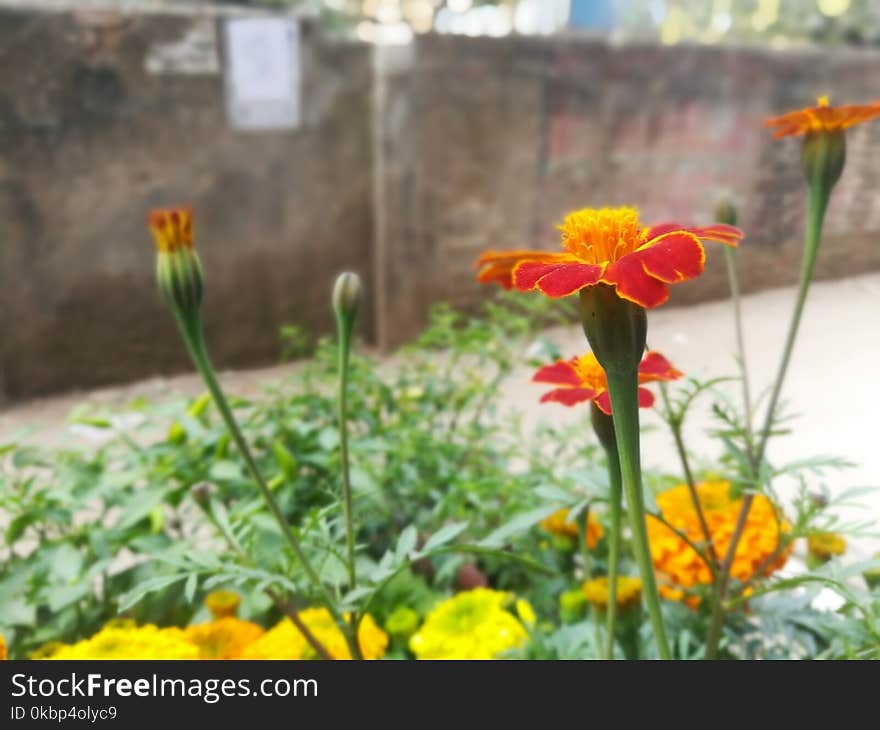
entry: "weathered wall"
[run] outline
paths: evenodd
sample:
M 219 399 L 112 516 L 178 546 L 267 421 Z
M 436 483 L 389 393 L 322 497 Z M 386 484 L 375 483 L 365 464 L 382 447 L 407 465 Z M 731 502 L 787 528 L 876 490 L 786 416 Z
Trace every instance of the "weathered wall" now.
M 226 122 L 221 59 L 213 71 L 172 72 L 156 65 L 157 51 L 196 37 L 209 44 L 220 22 L 212 10 L 135 14 L 0 10 L 0 401 L 189 369 L 181 344 L 154 288 L 154 253 L 143 219 L 148 208 L 185 201 L 195 205 L 197 238 L 208 282 L 204 316 L 216 362 L 222 367 L 264 364 L 278 356 L 277 325 L 295 320 L 315 332 L 331 329 L 327 295 L 335 273 L 347 267 L 363 274 L 368 294 L 361 333 L 387 348 L 416 335 L 436 300 L 472 307 L 489 292 L 474 282 L 472 262 L 484 248 L 557 247 L 555 225 L 568 210 L 584 206 L 636 204 L 647 221 L 706 222 L 722 192 L 736 196 L 747 237 L 741 260 L 745 290 L 781 285 L 796 280 L 805 209 L 797 140 L 776 141 L 759 125 L 766 115 L 801 106 L 828 90 L 841 102 L 879 97 L 880 54 L 872 51 L 810 50 L 783 53 L 743 48 L 615 46 L 584 37 L 485 39 L 422 36 L 412 48 L 376 48 L 330 41 L 306 24 L 303 42 L 302 128 L 291 132 L 255 134 L 233 131 Z M 879 122 L 850 130 L 848 167 L 835 195 L 817 273 L 825 278 L 880 267 L 880 206 L 878 202 Z M 706 276 L 673 290 L 672 305 L 728 295 L 722 255 L 713 243 Z
M 490 40 L 448 36 L 422 38 L 409 65 L 391 64 L 385 99 L 384 143 L 391 156 L 383 180 L 390 217 L 377 244 L 388 263 L 386 313 L 394 327 L 380 331 L 390 343 L 416 334 L 431 302 L 442 300 L 469 306 L 487 294 L 473 279 L 472 262 L 484 248 L 559 247 L 556 225 L 572 208 L 636 204 L 646 221 L 708 222 L 720 194 L 731 194 L 739 204 L 741 225 L 748 234 L 740 259 L 744 289 L 753 290 L 797 281 L 806 199 L 799 164 L 800 140 L 777 141 L 760 125 L 764 117 L 813 103 L 816 95 L 830 91 L 838 102 L 857 102 L 880 98 L 880 55 L 876 51 L 810 50 L 785 52 L 717 47 L 611 46 L 597 39 L 576 38 Z M 849 132 L 849 164 L 834 196 L 816 272 L 821 277 L 836 277 L 880 267 L 880 125 L 866 124 Z M 673 289 L 672 305 L 729 295 L 720 246 L 710 243 L 708 270 L 701 279 Z
M 329 292 L 334 275 L 343 269 L 357 270 L 371 283 L 372 201 L 370 126 L 371 62 L 368 47 L 328 42 L 306 24 L 303 30 L 302 128 L 291 132 L 245 133 L 230 130 L 225 113 L 222 75 L 219 70 L 191 73 L 155 70 L 156 50 L 196 35 L 217 40 L 219 19 L 211 13 L 148 15 L 0 11 L 0 393 L 10 399 L 188 369 L 189 365 L 169 314 L 157 298 L 154 276 L 155 257 L 145 218 L 148 208 L 184 202 L 194 205 L 196 235 L 208 282 L 204 311 L 209 341 L 218 365 L 230 367 L 270 362 L 278 356 L 278 324 L 297 321 L 314 331 L 330 329 Z

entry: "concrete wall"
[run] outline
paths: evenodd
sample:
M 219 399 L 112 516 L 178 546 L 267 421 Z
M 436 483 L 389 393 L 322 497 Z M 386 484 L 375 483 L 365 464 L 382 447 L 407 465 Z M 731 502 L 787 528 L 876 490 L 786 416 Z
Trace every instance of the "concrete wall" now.
M 170 68 L 159 61 L 188 43 L 209 52 L 222 18 L 213 10 L 137 13 L 63 11 L 0 10 L 0 401 L 189 369 L 189 365 L 153 282 L 154 252 L 143 220 L 149 207 L 190 201 L 196 210 L 196 236 L 207 274 L 206 325 L 216 361 L 222 368 L 270 363 L 278 354 L 277 328 L 283 322 L 299 322 L 315 333 L 330 330 L 328 288 L 339 269 L 352 268 L 365 277 L 368 296 L 361 334 L 387 348 L 417 334 L 433 301 L 473 306 L 489 292 L 474 282 L 472 262 L 484 248 L 558 247 L 555 225 L 569 209 L 586 206 L 637 204 L 648 221 L 706 222 L 720 194 L 734 194 L 748 238 L 741 251 L 745 290 L 790 283 L 796 279 L 805 209 L 797 140 L 775 142 L 759 124 L 766 115 L 804 105 L 828 90 L 841 103 L 878 98 L 879 53 L 811 50 L 783 53 L 743 48 L 614 46 L 590 38 L 498 39 L 422 36 L 413 47 L 380 49 L 328 40 L 306 22 L 303 41 L 303 126 L 292 132 L 244 133 L 231 129 L 225 115 L 222 54 L 215 47 L 216 63 Z M 834 198 L 817 271 L 828 278 L 880 267 L 880 207 L 878 196 L 879 123 L 854 128 L 849 135 L 849 164 Z M 671 305 L 728 295 L 721 253 L 713 244 L 706 276 L 674 290 Z
M 472 262 L 484 248 L 559 247 L 556 225 L 573 208 L 628 204 L 639 206 L 645 221 L 709 222 L 720 194 L 736 199 L 747 238 L 741 249 L 742 280 L 746 292 L 797 281 L 805 210 L 799 139 L 775 141 L 761 123 L 769 115 L 812 104 L 818 94 L 829 93 L 837 103 L 863 103 L 880 97 L 880 56 L 879 52 L 813 49 L 783 52 L 743 48 L 636 45 L 616 46 L 584 37 L 491 40 L 449 36 L 422 38 L 408 65 L 397 54 L 389 65 L 384 115 L 385 143 L 392 159 L 383 178 L 390 212 L 383 237 L 376 241 L 388 263 L 388 295 L 378 321 L 394 321 L 384 333 L 390 343 L 417 333 L 429 303 L 443 299 L 466 307 L 486 294 L 473 280 Z M 880 267 L 880 125 L 880 121 L 849 130 L 847 169 L 835 192 L 817 268 L 818 277 L 841 277 Z M 710 243 L 708 269 L 701 279 L 673 289 L 671 305 L 729 296 L 721 246 Z
M 278 354 L 278 325 L 296 320 L 314 332 L 331 328 L 329 293 L 334 275 L 346 267 L 360 272 L 371 286 L 372 198 L 370 125 L 371 57 L 368 47 L 327 41 L 307 23 L 303 30 L 303 126 L 292 132 L 244 133 L 232 130 L 226 120 L 217 14 L 211 11 L 184 14 L 44 13 L 0 9 L 0 375 L 0 392 L 10 399 L 188 369 L 188 360 L 154 284 L 155 253 L 146 226 L 147 209 L 185 202 L 194 205 L 196 238 L 206 272 L 205 322 L 215 359 L 224 368 L 271 362 Z M 173 49 L 192 44 L 189 61 L 170 69 L 159 62 Z M 365 335 L 371 337 L 372 314 L 367 310 Z

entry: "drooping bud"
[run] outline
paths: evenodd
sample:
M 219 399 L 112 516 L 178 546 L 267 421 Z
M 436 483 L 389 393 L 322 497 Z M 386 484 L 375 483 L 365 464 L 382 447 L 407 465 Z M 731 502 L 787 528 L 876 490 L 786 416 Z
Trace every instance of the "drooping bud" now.
M 148 215 L 149 226 L 154 237 L 158 252 L 157 265 L 157 279 L 162 296 L 171 308 L 182 314 L 190 314 L 197 311 L 201 303 L 203 291 L 203 279 L 200 261 L 193 245 L 191 209 L 186 208 L 152 210 Z
M 607 452 L 617 454 L 617 445 L 612 416 L 605 414 L 593 401 L 591 404 L 591 421 L 595 432 L 600 442 Z

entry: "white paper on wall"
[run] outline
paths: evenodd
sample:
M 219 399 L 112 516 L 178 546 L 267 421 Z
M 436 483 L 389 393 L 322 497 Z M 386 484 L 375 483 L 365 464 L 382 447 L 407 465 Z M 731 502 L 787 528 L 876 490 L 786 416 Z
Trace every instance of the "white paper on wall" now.
M 297 128 L 300 117 L 300 103 L 299 24 L 292 19 L 276 18 L 237 18 L 226 20 L 224 28 L 225 46 L 225 80 L 228 118 L 234 129 L 256 131 L 287 130 Z

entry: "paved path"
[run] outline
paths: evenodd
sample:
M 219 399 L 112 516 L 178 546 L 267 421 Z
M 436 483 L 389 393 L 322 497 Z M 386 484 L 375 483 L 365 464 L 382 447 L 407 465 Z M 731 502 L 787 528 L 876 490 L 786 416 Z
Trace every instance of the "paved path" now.
M 794 433 L 774 439 L 769 454 L 776 464 L 819 455 L 838 455 L 856 464 L 852 469 L 827 473 L 827 483 L 835 493 L 850 486 L 880 485 L 880 428 L 878 424 L 878 364 L 880 360 L 880 273 L 814 284 L 784 392 L 792 411 L 801 415 L 793 422 Z M 732 311 L 728 300 L 687 307 L 665 307 L 650 313 L 649 342 L 686 373 L 705 378 L 736 373 Z M 749 367 L 755 393 L 768 386 L 775 371 L 794 295 L 793 288 L 766 291 L 745 297 L 743 303 Z M 31 402 L 0 413 L 0 440 L 24 425 L 39 424 L 47 426 L 43 439 L 62 433 L 64 416 L 86 396 L 81 393 Z M 137 394 L 156 399 L 203 392 L 194 375 L 163 379 L 159 378 L 88 393 L 89 402 L 121 405 Z M 574 413 L 562 406 L 537 404 L 543 387 L 529 382 L 531 370 L 521 369 L 505 385 L 508 407 L 523 411 L 532 423 L 540 418 L 573 419 Z M 643 439 L 644 464 L 678 473 L 678 460 L 671 440 L 655 413 L 646 412 L 643 421 L 649 428 Z M 707 465 L 721 452 L 718 443 L 703 432 L 712 420 L 706 405 L 694 412 L 686 428 L 689 447 Z M 297 365 L 224 374 L 223 379 L 236 393 L 254 392 L 261 383 L 294 371 Z M 549 330 L 548 334 L 568 356 L 581 353 L 585 347 L 583 336 L 577 328 Z M 848 511 L 847 516 L 865 519 L 880 515 L 880 491 L 866 498 L 870 511 Z M 880 538 L 865 538 L 854 543 L 853 551 L 858 557 L 880 548 Z M 738 386 L 732 385 L 727 390 L 736 397 Z M 781 486 L 790 495 L 791 484 Z

